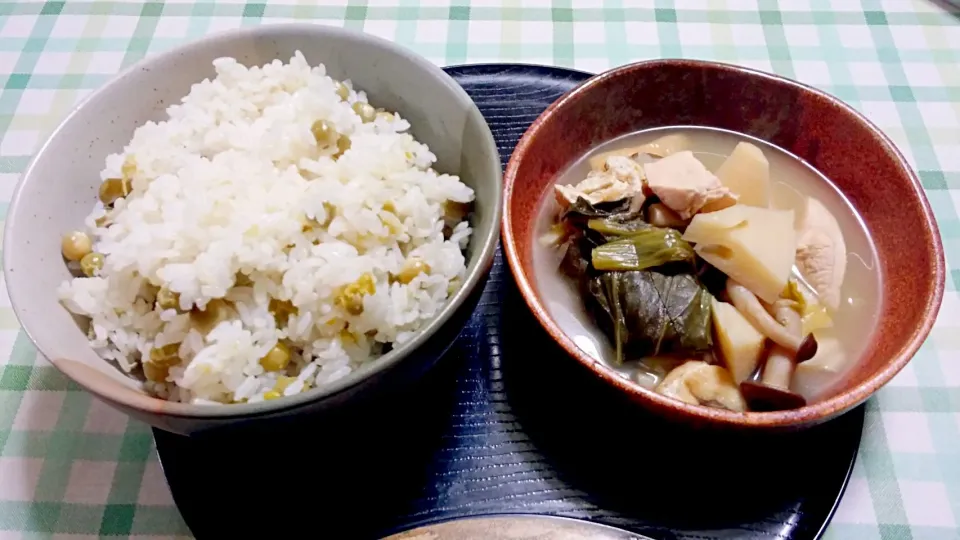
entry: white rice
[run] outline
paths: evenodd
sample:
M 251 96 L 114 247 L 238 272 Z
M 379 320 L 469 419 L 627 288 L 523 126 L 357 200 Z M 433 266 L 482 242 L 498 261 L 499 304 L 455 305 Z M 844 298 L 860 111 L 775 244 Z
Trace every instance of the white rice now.
M 353 88 L 344 102 L 322 65 L 311 68 L 299 51 L 287 65 L 278 60 L 264 66 L 246 68 L 231 57 L 215 60 L 216 78 L 195 84 L 181 103 L 167 108 L 168 120 L 140 126 L 122 152 L 108 156 L 101 179 L 130 177 L 134 191 L 107 210 L 99 202 L 84 224 L 106 263 L 97 277 L 71 279 L 60 285 L 59 296 L 70 311 L 91 318 L 90 344 L 102 357 L 139 376 L 141 358 L 148 359 L 152 349 L 179 342 L 180 365 L 171 367 L 165 381 L 145 383 L 148 390 L 167 399 L 195 403 L 253 402 L 274 397 L 279 387 L 285 396 L 335 381 L 382 353 L 385 345 L 407 341 L 439 310 L 465 274 L 464 250 L 471 231 L 465 219 L 444 232 L 444 204 L 473 202 L 474 192 L 455 176 L 434 172 L 435 155 L 405 132 L 410 124 L 396 115 L 364 124 L 350 105 L 367 97 Z M 189 309 L 201 309 L 217 297 L 229 301 L 231 316 L 205 335 L 192 325 Z M 336 160 L 336 148 L 319 148 L 310 128 L 316 120 L 324 120 L 351 139 L 352 147 Z M 335 297 L 366 273 L 375 279 L 375 293 L 362 296 L 362 313 L 350 314 Z M 259 362 L 280 340 L 292 348 L 292 362 L 283 372 L 266 372 Z M 160 310 L 153 300 L 158 286 L 179 294 L 181 309 Z M 430 268 L 405 284 L 395 278 L 405 262 L 417 258 Z M 297 312 L 279 327 L 270 308 L 270 300 L 292 302 Z M 248 276 L 253 286 L 236 286 L 238 273 Z M 99 228 L 94 221 L 109 211 L 109 224 Z

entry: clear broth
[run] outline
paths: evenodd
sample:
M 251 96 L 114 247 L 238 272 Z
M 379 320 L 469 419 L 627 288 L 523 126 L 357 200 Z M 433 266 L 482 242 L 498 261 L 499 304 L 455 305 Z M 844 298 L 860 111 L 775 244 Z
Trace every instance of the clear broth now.
M 847 249 L 847 267 L 841 290 L 841 306 L 833 316 L 833 328 L 815 332 L 819 339 L 835 339 L 845 359 L 840 368 L 826 377 L 793 389 L 811 400 L 820 399 L 839 383 L 860 358 L 876 327 L 881 303 L 881 290 L 876 251 L 862 220 L 849 202 L 828 179 L 798 157 L 764 141 L 731 131 L 694 126 L 679 126 L 646 130 L 626 135 L 599 145 L 580 158 L 560 174 L 554 184 L 575 184 L 584 179 L 590 170 L 588 158 L 599 153 L 648 143 L 667 135 L 681 134 L 687 137 L 694 155 L 711 171 L 715 171 L 731 153 L 738 142 L 747 141 L 759 147 L 769 162 L 771 183 L 772 206 L 781 209 L 793 209 L 798 213 L 808 196 L 818 198 L 838 221 Z M 559 210 L 551 188 L 544 196 L 540 206 L 533 250 L 536 286 L 547 309 L 560 328 L 587 354 L 604 363 L 623 377 L 651 389 L 659 383 L 667 371 L 655 363 L 627 362 L 618 367 L 611 362 L 614 352 L 609 339 L 597 326 L 572 282 L 558 269 L 564 251 L 542 245 L 538 240 L 547 232 Z

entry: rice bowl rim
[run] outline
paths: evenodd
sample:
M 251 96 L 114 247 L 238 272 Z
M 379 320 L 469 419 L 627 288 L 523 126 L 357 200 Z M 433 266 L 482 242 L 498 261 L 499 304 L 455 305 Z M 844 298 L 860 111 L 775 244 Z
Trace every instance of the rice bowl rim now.
M 126 78 L 163 61 L 179 56 L 188 61 L 199 51 L 211 45 L 230 41 L 268 38 L 276 33 L 295 32 L 315 33 L 317 37 L 365 41 L 417 66 L 433 77 L 431 83 L 444 88 L 467 108 L 467 115 L 478 118 L 486 145 L 491 149 L 495 175 L 488 180 L 496 183 L 489 200 L 484 202 L 492 213 L 490 229 L 479 239 L 474 228 L 469 240 L 476 254 L 472 263 L 466 265 L 466 275 L 461 287 L 444 302 L 437 315 L 425 323 L 409 341 L 395 346 L 391 351 L 357 366 L 347 375 L 328 384 L 276 400 L 224 405 L 199 405 L 164 400 L 116 383 L 109 386 L 129 390 L 121 392 L 106 392 L 103 384 L 90 380 L 107 376 L 98 372 L 96 378 L 81 372 L 94 371 L 86 363 L 52 356 L 29 328 L 21 323 L 21 327 L 40 353 L 62 372 L 87 391 L 106 401 L 152 414 L 185 418 L 223 418 L 267 415 L 297 408 L 311 402 L 323 400 L 354 387 L 368 378 L 397 364 L 427 342 L 453 315 L 473 292 L 492 266 L 499 237 L 502 212 L 502 164 L 494 137 L 476 104 L 461 86 L 440 67 L 414 52 L 390 41 L 368 33 L 336 27 L 309 23 L 274 23 L 245 28 L 221 31 L 144 58 L 122 70 L 104 84 L 80 100 L 48 136 L 27 165 L 12 193 L 3 238 L 4 246 L 11 246 L 22 234 L 15 225 L 18 213 L 29 211 L 19 205 L 24 186 L 30 180 L 38 163 L 56 156 L 47 155 L 48 148 L 60 132 L 91 102 Z M 3 277 L 10 284 L 10 249 L 3 249 Z M 13 310 L 19 321 L 21 301 L 16 298 L 17 294 L 11 288 L 8 292 Z M 67 309 L 58 303 L 57 309 Z

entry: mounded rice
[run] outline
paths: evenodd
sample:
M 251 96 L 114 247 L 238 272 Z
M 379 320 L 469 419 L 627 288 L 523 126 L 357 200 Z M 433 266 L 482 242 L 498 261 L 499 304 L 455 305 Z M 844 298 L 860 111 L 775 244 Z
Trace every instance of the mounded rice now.
M 336 94 L 337 82 L 326 75 L 323 65 L 311 67 L 299 52 L 286 65 L 279 60 L 260 67 L 245 67 L 231 57 L 215 60 L 216 78 L 195 84 L 187 96 L 167 110 L 168 120 L 140 126 L 122 152 L 108 156 L 100 179 L 128 178 L 133 191 L 107 209 L 99 202 L 84 223 L 105 263 L 98 276 L 73 278 L 60 285 L 60 298 L 70 311 L 90 318 L 90 343 L 97 353 L 137 377 L 153 349 L 176 348 L 180 363 L 164 369 L 166 377 L 144 383 L 150 392 L 175 401 L 216 404 L 269 399 L 328 384 L 414 335 L 443 305 L 465 274 L 464 250 L 471 231 L 463 215 L 450 211 L 473 201 L 475 193 L 456 176 L 434 172 L 435 155 L 406 132 L 411 126 L 396 114 L 381 114 L 365 124 L 350 105 L 367 100 L 365 94 L 344 81 L 350 93 L 345 101 Z M 348 151 L 318 143 L 310 128 L 320 119 L 351 138 Z M 214 299 L 225 299 L 227 318 L 205 333 L 194 317 Z M 281 371 L 266 371 L 259 361 L 280 342 L 292 351 L 290 364 Z M 162 309 L 154 302 L 159 288 L 179 294 L 179 309 Z M 410 267 L 421 271 L 409 280 Z

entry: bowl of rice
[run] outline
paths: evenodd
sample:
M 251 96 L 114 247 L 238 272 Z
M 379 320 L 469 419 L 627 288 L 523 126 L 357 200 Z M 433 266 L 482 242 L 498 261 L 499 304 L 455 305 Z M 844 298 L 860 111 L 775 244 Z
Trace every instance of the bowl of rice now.
M 156 427 L 185 434 L 230 424 L 324 410 L 408 381 L 429 368 L 454 340 L 479 299 L 495 254 L 501 203 L 501 166 L 493 136 L 474 103 L 450 77 L 430 62 L 392 43 L 359 32 L 310 24 L 263 25 L 214 35 L 138 62 L 84 100 L 51 135 L 25 171 L 13 195 L 5 227 L 4 272 L 14 311 L 39 351 L 70 378 L 102 400 Z

